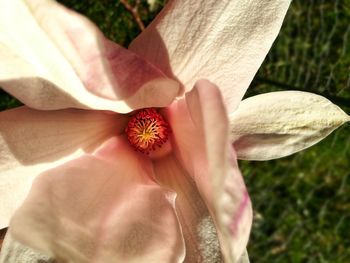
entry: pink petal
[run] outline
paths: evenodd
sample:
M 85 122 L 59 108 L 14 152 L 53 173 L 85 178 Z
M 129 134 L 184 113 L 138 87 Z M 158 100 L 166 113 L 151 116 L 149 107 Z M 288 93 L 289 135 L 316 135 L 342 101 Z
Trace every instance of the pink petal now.
M 151 25 L 131 44 L 130 49 L 134 51 L 158 67 L 170 77 L 176 77 L 185 87 L 187 91 L 191 89 L 196 81 L 201 78 L 206 78 L 218 85 L 222 93 L 229 112 L 234 111 L 266 55 L 278 33 L 289 4 L 291 0 L 277 0 L 273 1 L 267 0 L 252 1 L 248 0 L 208 0 L 204 1 L 181 0 L 170 0 L 166 6 Z
M 6 111 L 0 113 L 0 196 L 1 203 L 0 216 L 0 228 L 8 226 L 9 220 L 15 210 L 22 202 L 26 196 L 33 180 L 37 175 L 46 170 L 87 153 L 94 151 L 103 142 L 108 138 L 123 131 L 125 123 L 124 116 L 93 111 L 71 110 L 54 111 L 46 112 L 32 110 L 26 107 L 23 107 Z
M 215 226 L 207 208 L 197 189 L 195 181 L 181 165 L 174 155 L 171 154 L 154 161 L 154 165 L 155 175 L 158 183 L 175 191 L 177 195 L 175 204 L 178 216 L 181 226 L 185 242 L 186 252 L 185 262 L 209 262 L 211 263 L 222 262 L 222 257 L 218 240 Z
M 29 106 L 39 109 L 59 109 L 71 107 L 110 110 L 125 113 L 137 108 L 164 106 L 168 105 L 178 93 L 179 85 L 176 81 L 166 78 L 162 72 L 135 54 L 106 39 L 94 24 L 84 17 L 67 9 L 54 1 L 44 0 L 18 0 L 10 1 L 0 0 L 0 29 L 2 33 L 0 41 L 0 83 L 3 88 Z
M 186 94 L 186 98 L 172 104 L 166 113 L 173 131 L 173 146 L 178 160 L 192 177 L 215 222 L 224 258 L 228 262 L 236 262 L 243 254 L 248 241 L 252 220 L 252 210 L 249 197 L 240 172 L 237 165 L 236 156 L 229 142 L 228 120 L 220 92 L 216 86 L 207 81 L 199 81 L 191 92 Z
M 82 262 L 182 262 L 184 254 L 183 242 L 176 215 L 173 208 L 175 197 L 174 193 L 163 189 L 150 179 L 153 175 L 151 162 L 133 151 L 123 138 L 112 138 L 95 155 L 87 155 L 44 173 L 35 180 L 29 196 L 23 205 L 17 212 L 11 221 L 10 230 L 16 240 L 21 242 L 55 257 L 58 261 Z

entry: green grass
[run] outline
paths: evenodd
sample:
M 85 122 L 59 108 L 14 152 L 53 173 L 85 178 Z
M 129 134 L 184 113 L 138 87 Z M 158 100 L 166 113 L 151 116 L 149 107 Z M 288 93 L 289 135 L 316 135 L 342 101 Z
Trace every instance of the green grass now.
M 16 99 L 11 96 L 1 89 L 0 90 L 0 111 L 7 110 L 5 109 L 10 109 L 21 105 L 23 104 Z
M 350 257 L 350 238 L 349 234 L 350 224 L 350 125 L 345 125 L 316 146 L 293 156 L 267 162 L 239 162 L 254 205 L 255 219 L 248 249 L 252 262 L 267 263 L 317 263 L 341 263 L 348 262 Z M 279 36 L 252 84 L 246 96 L 277 90 L 282 90 L 294 88 L 306 90 L 322 94 L 341 106 L 349 113 L 350 107 L 350 23 L 350 0 L 344 0 L 314 0 L 310 1 L 294 0 Z M 102 0 L 61 0 L 59 1 L 89 17 L 99 26 L 108 37 L 125 46 L 140 32 L 131 15 L 118 1 Z M 160 1 L 159 9 L 150 12 L 146 1 L 141 1 L 140 14 L 144 23 L 148 25 L 165 1 Z M 20 105 L 17 101 L 1 91 L 0 96 L 0 110 Z
M 350 206 L 350 176 L 349 171 L 350 149 L 350 141 L 348 137 L 350 127 L 346 126 L 341 129 L 316 146 L 293 156 L 268 162 L 241 162 L 241 168 L 246 180 L 254 205 L 255 217 L 249 249 L 251 257 L 253 262 L 346 262 L 350 255 L 350 241 L 348 231 L 350 224 L 349 212 Z
M 348 234 L 350 225 L 350 128 L 348 123 L 317 145 L 305 151 L 283 159 L 266 162 L 240 162 L 241 167 L 254 204 L 255 218 L 250 243 L 248 248 L 252 262 L 298 263 L 302 262 L 341 263 L 349 261 L 350 251 L 350 238 Z M 350 109 L 350 77 L 349 73 L 350 59 L 350 1 L 310 1 L 294 0 L 290 8 L 279 36 L 249 90 L 248 96 L 270 91 L 296 88 L 322 94 L 341 106 L 349 113 Z M 270 86 L 270 82 L 278 82 L 277 86 Z

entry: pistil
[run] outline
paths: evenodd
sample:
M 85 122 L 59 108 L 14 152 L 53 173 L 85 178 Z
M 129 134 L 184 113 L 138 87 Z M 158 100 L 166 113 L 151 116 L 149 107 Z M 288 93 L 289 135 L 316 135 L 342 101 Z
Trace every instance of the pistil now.
M 128 139 L 130 143 L 134 148 L 137 151 L 147 154 L 163 146 L 167 142 L 170 131 L 170 128 L 168 124 L 164 119 L 162 115 L 158 113 L 156 109 L 152 108 L 148 108 L 140 111 L 133 116 L 130 120 L 125 130 Z

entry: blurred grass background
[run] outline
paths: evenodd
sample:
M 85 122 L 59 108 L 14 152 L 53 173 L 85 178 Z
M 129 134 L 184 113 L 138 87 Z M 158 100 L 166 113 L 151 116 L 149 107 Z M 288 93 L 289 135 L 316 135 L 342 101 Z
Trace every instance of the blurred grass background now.
M 287 158 L 265 162 L 239 162 L 253 201 L 255 217 L 251 238 L 248 249 L 252 262 L 267 263 L 273 262 L 280 263 L 341 263 L 350 262 L 350 137 L 350 125 L 346 124 L 316 146 Z M 350 114 L 350 0 L 294 0 L 290 8 L 279 36 L 254 80 L 246 96 L 278 90 L 299 89 L 324 95 Z M 60 0 L 64 4 L 91 18 L 108 37 L 121 44 L 127 46 L 140 30 L 132 15 L 119 0 Z M 164 5 L 164 0 L 156 1 L 156 5 L 151 8 L 145 0 L 140 0 L 138 12 L 144 24 L 148 24 Z M 0 89 L 0 109 L 2 110 L 20 105 L 21 104 Z M 137 1 L 128 1 L 133 7 Z

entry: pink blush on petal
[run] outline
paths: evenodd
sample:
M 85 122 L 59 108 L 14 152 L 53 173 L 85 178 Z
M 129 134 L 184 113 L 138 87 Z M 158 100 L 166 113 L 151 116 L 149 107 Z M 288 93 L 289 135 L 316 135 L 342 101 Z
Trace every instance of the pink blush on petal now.
M 229 224 L 229 228 L 230 230 L 232 235 L 235 236 L 237 233 L 240 223 L 241 220 L 244 214 L 246 209 L 248 206 L 250 202 L 250 200 L 248 192 L 247 193 L 246 189 L 243 195 L 243 198 L 236 213 L 234 214 L 230 225 Z

